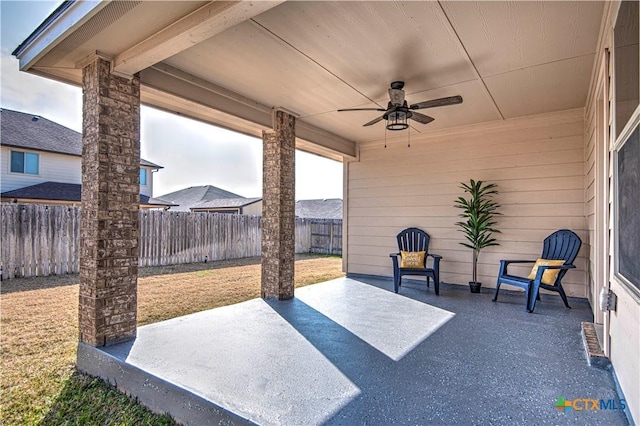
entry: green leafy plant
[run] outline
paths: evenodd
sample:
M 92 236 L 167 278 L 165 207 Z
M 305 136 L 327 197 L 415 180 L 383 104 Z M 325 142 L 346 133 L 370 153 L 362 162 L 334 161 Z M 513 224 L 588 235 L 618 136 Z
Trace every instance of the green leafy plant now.
M 455 208 L 462 209 L 462 213 L 458 215 L 464 220 L 455 223 L 464 234 L 468 242 L 461 242 L 460 244 L 473 250 L 473 270 L 472 275 L 474 284 L 477 282 L 477 262 L 480 251 L 486 247 L 500 245 L 493 236 L 494 233 L 499 233 L 501 232 L 493 227 L 496 223 L 495 216 L 500 214 L 497 210 L 500 206 L 493 200 L 493 196 L 499 192 L 496 189 L 497 185 L 492 183 L 486 183 L 482 181 L 475 181 L 471 179 L 469 184 L 461 183 L 460 188 L 470 195 L 469 199 L 460 196 L 455 202 Z

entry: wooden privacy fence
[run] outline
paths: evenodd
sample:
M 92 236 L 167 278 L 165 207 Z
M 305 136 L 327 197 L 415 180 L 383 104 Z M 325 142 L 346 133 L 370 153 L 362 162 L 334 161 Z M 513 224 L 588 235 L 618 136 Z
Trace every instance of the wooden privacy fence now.
M 261 252 L 261 217 L 230 214 L 198 213 L 142 210 L 140 214 L 139 266 L 157 266 L 259 256 Z M 79 273 L 79 243 L 80 207 L 50 206 L 31 204 L 2 204 L 0 221 L 1 237 L 0 269 L 2 279 L 72 273 Z M 341 254 L 342 220 L 306 219 L 297 218 L 295 231 L 296 253 L 306 253 Z
M 310 251 L 314 253 L 334 255 L 342 255 L 342 220 L 338 219 L 312 219 L 309 225 L 311 229 L 311 244 Z

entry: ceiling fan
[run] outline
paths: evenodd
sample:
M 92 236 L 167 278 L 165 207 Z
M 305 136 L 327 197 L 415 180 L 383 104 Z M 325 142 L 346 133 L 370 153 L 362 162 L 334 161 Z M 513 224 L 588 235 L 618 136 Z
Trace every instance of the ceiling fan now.
M 405 99 L 404 85 L 404 81 L 396 81 L 391 83 L 389 91 L 390 100 L 386 109 L 378 108 L 361 108 L 339 109 L 338 112 L 349 111 L 373 111 L 384 112 L 384 114 L 364 124 L 363 126 L 369 126 L 377 123 L 383 120 L 387 120 L 386 128 L 389 130 L 403 130 L 409 128 L 408 119 L 416 121 L 422 124 L 428 124 L 435 118 L 413 111 L 422 109 L 459 104 L 464 100 L 459 95 L 425 101 L 414 104 L 408 105 Z

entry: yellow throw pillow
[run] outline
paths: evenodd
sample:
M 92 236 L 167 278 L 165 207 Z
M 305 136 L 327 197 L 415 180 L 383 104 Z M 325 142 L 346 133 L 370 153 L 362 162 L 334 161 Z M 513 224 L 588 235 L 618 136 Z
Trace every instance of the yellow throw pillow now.
M 561 266 L 566 262 L 563 260 L 552 260 L 539 258 L 536 262 L 533 267 L 528 277 L 530 279 L 535 279 L 539 266 Z M 543 274 L 541 282 L 548 285 L 554 285 L 556 279 L 561 269 L 547 269 Z
M 401 251 L 401 268 L 422 268 L 425 266 L 424 263 L 426 253 L 425 251 L 411 252 L 405 251 Z

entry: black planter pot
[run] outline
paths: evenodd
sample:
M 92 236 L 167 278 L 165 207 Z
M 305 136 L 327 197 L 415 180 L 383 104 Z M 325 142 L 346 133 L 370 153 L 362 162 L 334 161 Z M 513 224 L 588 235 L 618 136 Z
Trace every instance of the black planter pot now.
M 480 293 L 482 283 L 480 282 L 469 282 L 469 286 L 471 294 L 472 293 Z

